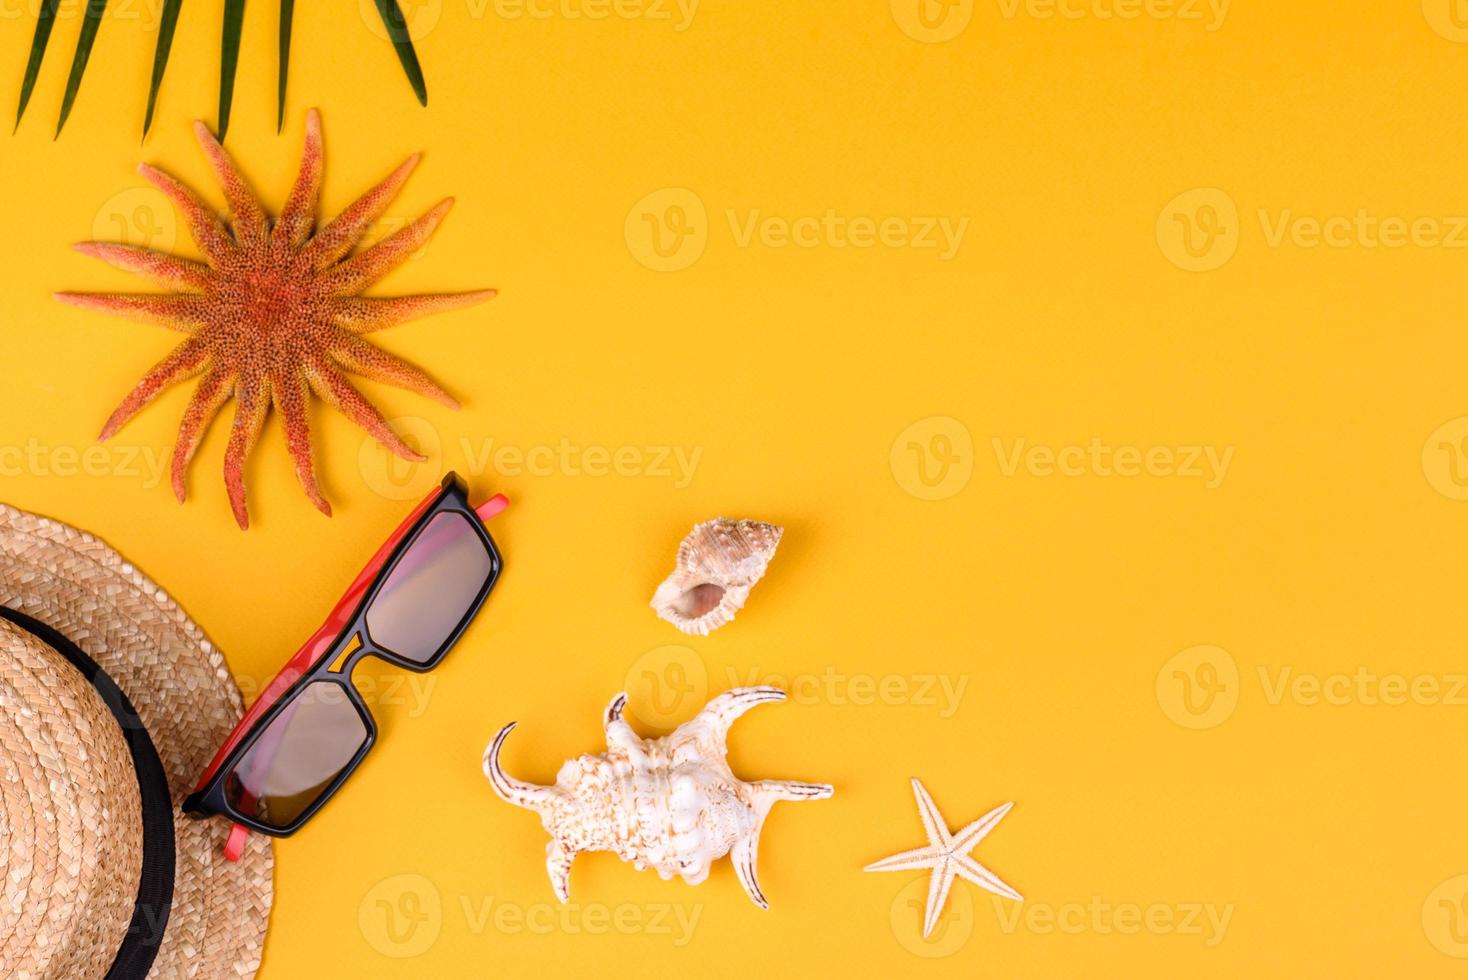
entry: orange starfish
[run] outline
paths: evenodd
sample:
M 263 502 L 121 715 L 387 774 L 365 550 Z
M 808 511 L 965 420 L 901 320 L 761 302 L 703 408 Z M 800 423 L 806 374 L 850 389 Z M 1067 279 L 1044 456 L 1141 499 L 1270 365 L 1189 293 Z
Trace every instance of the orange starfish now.
M 243 469 L 272 405 L 279 414 L 297 476 L 309 500 L 326 515 L 332 512 L 315 478 L 307 407 L 311 391 L 358 423 L 388 449 L 409 460 L 423 459 L 390 428 L 383 416 L 343 375 L 347 372 L 413 390 L 455 409 L 459 404 L 421 370 L 364 340 L 363 335 L 420 316 L 469 305 L 494 296 L 494 291 L 370 298 L 359 293 L 404 261 L 428 240 L 453 203 L 451 198 L 368 249 L 349 255 L 400 189 L 419 159 L 416 153 L 334 219 L 315 230 L 323 160 L 320 117 L 313 109 L 308 115 L 301 169 L 279 218 L 273 222 L 207 126 L 195 123 L 197 138 L 222 187 L 230 213 L 226 223 L 178 180 L 144 163 L 138 171 L 174 202 L 207 263 L 124 244 L 83 242 L 75 249 L 164 284 L 188 287 L 195 291 L 163 294 L 57 293 L 55 298 L 74 305 L 160 323 L 190 335 L 147 374 L 107 420 L 99 438 L 107 440 L 148 403 L 173 384 L 202 375 L 184 416 L 172 457 L 172 487 L 181 503 L 185 498 L 185 472 L 210 422 L 232 396 L 238 403 L 224 459 L 224 479 L 234 515 L 241 528 L 248 527 Z

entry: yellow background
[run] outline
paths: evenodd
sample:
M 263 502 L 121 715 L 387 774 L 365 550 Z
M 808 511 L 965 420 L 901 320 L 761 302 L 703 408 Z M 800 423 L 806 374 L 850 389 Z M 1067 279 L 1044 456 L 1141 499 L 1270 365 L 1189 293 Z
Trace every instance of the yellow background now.
M 136 0 L 109 13 L 68 130 L 50 138 L 79 19 L 68 3 L 27 119 L 0 151 L 0 247 L 8 369 L 0 395 L 5 500 L 97 531 L 169 589 L 222 647 L 249 694 L 291 653 L 422 488 L 448 467 L 515 502 L 494 524 L 508 567 L 487 608 L 448 663 L 415 691 L 370 670 L 384 740 L 348 788 L 304 832 L 277 845 L 277 898 L 261 976 L 399 977 L 606 973 L 727 976 L 825 971 L 1011 976 L 1448 975 L 1468 950 L 1461 761 L 1465 496 L 1459 477 L 1468 410 L 1465 257 L 1468 37 L 1438 2 L 1234 2 L 1220 24 L 1209 6 L 1074 0 L 1056 17 L 1042 1 L 961 3 L 925 32 L 906 3 L 703 0 L 684 31 L 678 8 L 563 6 L 544 19 L 470 0 L 410 4 L 431 102 L 419 109 L 365 2 L 299 5 L 287 128 L 274 132 L 275 4 L 250 3 L 229 147 L 273 207 L 290 185 L 308 104 L 325 115 L 328 210 L 338 209 L 410 151 L 426 153 L 385 228 L 452 194 L 459 204 L 432 244 L 381 291 L 499 287 L 496 301 L 379 335 L 465 401 L 458 414 L 379 384 L 364 387 L 432 456 L 423 469 L 392 468 L 352 424 L 320 407 L 313 416 L 331 520 L 302 498 L 274 427 L 248 468 L 254 529 L 234 528 L 219 477 L 226 425 L 217 423 L 195 462 L 184 507 L 130 455 L 167 454 L 187 394 L 175 390 L 126 427 L 92 476 L 73 471 L 107 414 L 177 335 L 56 305 L 51 290 L 146 288 L 66 247 L 93 235 L 166 243 L 175 221 L 132 170 L 143 159 L 210 187 L 186 120 L 215 118 L 219 5 L 186 3 L 153 135 L 138 145 L 157 9 Z M 835 800 L 777 806 L 763 835 L 760 866 L 769 912 L 751 906 L 725 861 L 696 889 L 593 855 L 576 861 L 570 913 L 553 912 L 538 820 L 495 799 L 478 771 L 481 747 L 503 722 L 521 722 L 504 759 L 517 776 L 549 782 L 563 759 L 601 746 L 600 710 L 625 685 L 643 723 L 691 717 L 703 696 L 749 678 L 790 680 L 792 702 L 760 709 L 734 728 L 730 760 L 740 775 L 831 780 Z M 770 573 L 732 627 L 686 640 L 645 606 L 688 526 L 719 513 L 777 521 L 789 529 Z M 922 874 L 863 875 L 862 864 L 923 842 L 908 777 L 920 776 L 955 827 L 1011 799 L 1017 805 L 975 855 L 1028 898 L 1019 908 L 958 881 L 936 943 L 920 940 Z M 751 214 L 789 218 L 966 219 L 960 248 L 781 246 L 738 235 Z M 1233 454 L 1222 478 L 1005 467 L 1013 446 L 1086 447 L 1094 437 L 1109 448 L 1206 447 Z M 636 474 L 596 476 L 560 463 L 535 474 L 483 451 L 633 446 Z M 14 105 L 33 17 L 15 3 L 0 45 L 0 106 Z M 662 271 L 645 233 L 688 198 L 689 249 Z M 1373 247 L 1355 220 L 1425 220 L 1406 245 Z M 701 453 L 686 487 L 649 446 Z M 1302 217 L 1335 221 L 1335 244 L 1312 247 Z M 1357 670 L 1417 685 L 1401 705 Z M 964 685 L 954 712 L 933 686 Z M 1312 701 L 1311 678 L 1345 703 Z

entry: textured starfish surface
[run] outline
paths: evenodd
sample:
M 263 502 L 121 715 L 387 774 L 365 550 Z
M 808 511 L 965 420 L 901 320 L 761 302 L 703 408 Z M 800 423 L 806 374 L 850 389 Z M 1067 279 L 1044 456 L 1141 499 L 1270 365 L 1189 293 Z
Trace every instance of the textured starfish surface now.
M 494 291 L 370 298 L 359 294 L 408 258 L 428 240 L 453 203 L 450 198 L 369 248 L 353 251 L 405 182 L 419 159 L 415 154 L 336 217 L 316 228 L 323 160 L 320 118 L 313 109 L 308 115 L 301 168 L 278 219 L 272 219 L 206 125 L 195 123 L 196 136 L 222 187 L 230 215 L 221 218 L 182 182 L 144 163 L 138 171 L 174 203 L 206 261 L 200 262 L 127 244 L 84 242 L 75 249 L 184 292 L 140 294 L 58 292 L 55 298 L 74 305 L 155 322 L 187 334 L 187 338 L 150 371 L 107 420 L 99 438 L 106 440 L 160 393 L 183 380 L 200 378 L 183 418 L 170 465 L 174 495 L 184 501 L 186 470 L 210 422 L 231 397 L 237 404 L 224 459 L 224 479 L 234 516 L 242 529 L 248 526 L 243 466 L 273 407 L 280 418 L 297 477 L 310 501 L 324 513 L 331 514 L 314 472 L 308 410 L 311 391 L 358 423 L 389 450 L 411 461 L 423 458 L 393 431 L 379 411 L 346 379 L 348 372 L 411 390 L 457 409 L 457 402 L 421 370 L 370 343 L 363 335 L 424 315 L 477 303 L 494 295 Z
M 967 854 L 999 823 L 1012 807 L 1013 803 L 1006 803 L 992 810 L 955 833 L 951 833 L 933 801 L 919 780 L 914 778 L 912 784 L 929 845 L 897 854 L 866 866 L 863 870 L 875 872 L 931 869 L 923 936 L 928 939 L 939 918 L 955 876 L 961 877 L 982 888 L 1006 898 L 1022 901 L 1022 896 Z

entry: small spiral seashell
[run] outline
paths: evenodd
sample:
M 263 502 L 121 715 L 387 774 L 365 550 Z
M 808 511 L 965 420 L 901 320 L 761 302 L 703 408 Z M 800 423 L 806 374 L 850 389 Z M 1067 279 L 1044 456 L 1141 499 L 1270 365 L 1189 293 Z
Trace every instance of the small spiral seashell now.
M 675 571 L 658 587 L 650 603 L 658 615 L 689 635 L 705 635 L 731 621 L 737 611 L 743 607 L 753 586 L 762 578 L 783 534 L 783 528 L 771 524 L 747 520 L 733 520 L 722 517 L 696 525 L 679 547 Z

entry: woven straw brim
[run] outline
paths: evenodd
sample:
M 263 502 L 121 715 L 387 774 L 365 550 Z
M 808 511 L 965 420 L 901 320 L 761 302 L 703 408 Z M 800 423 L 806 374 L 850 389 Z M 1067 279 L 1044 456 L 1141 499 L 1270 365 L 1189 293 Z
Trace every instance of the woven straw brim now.
M 258 969 L 272 898 L 272 851 L 267 837 L 253 834 L 240 862 L 225 861 L 221 850 L 230 826 L 223 819 L 192 820 L 177 808 L 243 713 L 243 702 L 220 653 L 168 595 L 99 539 L 66 525 L 0 504 L 0 604 L 44 623 L 68 638 L 107 673 L 136 708 L 162 761 L 174 807 L 177 867 L 172 907 L 164 939 L 149 977 L 250 977 Z M 77 733 L 101 729 L 112 735 L 71 747 L 51 728 L 53 749 L 0 727 L 0 743 L 12 759 L 50 760 L 74 778 L 49 811 L 44 807 L 48 780 L 5 785 L 1 820 L 56 820 L 58 827 L 0 825 L 9 843 L 23 842 L 2 857 L 6 878 L 45 881 L 91 924 L 84 925 L 82 965 L 114 935 L 116 910 L 87 885 L 88 875 L 106 861 L 118 868 L 118 851 L 140 855 L 140 844 L 115 839 L 101 848 L 87 837 L 92 806 L 128 806 L 110 799 L 96 800 L 84 787 L 113 785 L 119 750 L 132 793 L 131 810 L 106 815 L 110 834 L 123 824 L 137 824 L 137 783 L 115 722 L 93 691 L 89 694 L 106 717 L 79 711 L 84 721 L 70 728 Z M 67 683 L 46 679 L 37 657 L 60 657 L 10 633 L 0 635 L 6 654 L 16 649 L 18 666 L 0 679 L 15 682 L 23 672 L 36 684 Z M 56 898 L 39 907 L 26 899 L 0 910 L 0 935 L 9 935 L 16 916 L 31 915 L 44 925 Z M 58 691 L 65 711 L 88 701 L 79 692 Z M 9 945 L 0 946 L 0 974 L 15 976 Z M 46 975 L 70 978 L 97 975 L 82 969 L 54 972 L 54 962 Z M 138 880 L 134 869 L 126 904 L 129 916 Z M 43 729 L 28 724 L 32 736 Z
M 5 846 L 0 854 L 0 968 L 13 979 L 103 976 L 127 933 L 140 880 L 143 845 L 141 803 L 134 765 L 115 717 L 83 674 L 42 641 L 9 622 L 0 619 L 0 821 Z

